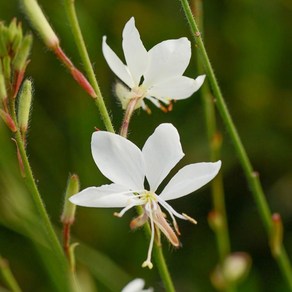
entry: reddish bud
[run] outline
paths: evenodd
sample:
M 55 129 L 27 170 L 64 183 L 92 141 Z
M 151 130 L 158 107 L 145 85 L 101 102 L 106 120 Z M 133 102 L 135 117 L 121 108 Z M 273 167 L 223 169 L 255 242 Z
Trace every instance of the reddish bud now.
M 3 120 L 12 132 L 15 133 L 17 130 L 17 128 L 11 116 L 6 112 L 0 109 L 0 115 Z
M 94 90 L 88 81 L 85 77 L 79 70 L 74 67 L 71 69 L 71 73 L 73 77 L 79 84 L 91 97 L 95 98 L 97 97 L 95 92 Z

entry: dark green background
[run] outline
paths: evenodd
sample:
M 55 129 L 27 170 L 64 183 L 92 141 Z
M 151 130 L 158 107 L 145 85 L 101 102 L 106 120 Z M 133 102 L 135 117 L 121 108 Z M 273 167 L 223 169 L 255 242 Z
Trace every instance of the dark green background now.
M 291 2 L 287 0 L 267 1 L 261 0 L 215 1 L 204 1 L 205 9 L 204 19 L 205 29 L 203 37 L 223 93 L 254 167 L 258 171 L 272 211 L 281 213 L 285 227 L 285 242 L 288 252 L 292 256 L 292 179 L 291 162 L 292 136 L 291 45 Z M 68 173 L 77 173 L 80 177 L 82 188 L 107 183 L 94 164 L 90 150 L 90 139 L 95 126 L 104 130 L 98 111 L 93 102 L 76 84 L 65 69 L 36 36 L 27 73 L 34 82 L 34 96 L 33 109 L 28 139 L 28 151 L 33 170 L 51 218 L 56 225 L 60 226 L 59 220 Z M 121 125 L 122 111 L 112 92 L 112 88 L 115 77 L 106 64 L 101 51 L 102 36 L 107 35 L 110 46 L 122 57 L 121 34 L 124 24 L 133 15 L 147 50 L 162 40 L 186 36 L 191 39 L 186 20 L 178 1 L 117 1 L 111 0 L 103 1 L 83 0 L 76 3 L 79 18 L 99 83 L 116 129 Z M 228 135 L 218 116 L 219 126 L 223 136 L 222 170 L 225 185 L 228 217 L 233 251 L 244 251 L 250 254 L 253 260 L 252 270 L 247 278 L 240 286 L 238 291 L 288 291 L 275 262 L 270 254 L 267 236 Z M 19 174 L 15 151 L 15 146 L 5 125 L 0 122 L 0 253 L 9 259 L 12 268 L 24 291 L 53 291 L 39 256 L 30 240 L 15 231 L 24 221 L 17 211 L 24 216 L 33 215 Z M 180 221 L 182 248 L 175 250 L 164 240 L 164 250 L 178 291 L 213 291 L 208 276 L 218 261 L 214 235 L 207 224 L 207 216 L 212 207 L 210 188 L 206 187 L 196 193 L 171 203 L 177 211 L 188 213 L 200 223 L 196 226 Z M 78 208 L 73 234 L 95 249 L 107 255 L 132 277 L 142 277 L 158 291 L 163 291 L 156 268 L 150 271 L 139 267 L 147 255 L 148 242 L 141 231 L 131 232 L 128 225 L 135 212 L 129 212 L 121 220 L 112 216 L 114 209 L 101 209 Z M 150 104 L 152 116 L 138 110 L 130 126 L 130 139 L 141 147 L 157 125 L 163 122 L 173 123 L 180 133 L 185 157 L 175 170 L 189 163 L 209 160 L 203 106 L 199 92 L 187 100 L 175 103 L 173 111 L 165 114 Z M 75 64 L 82 70 L 82 66 L 61 1 L 39 1 L 61 40 L 62 47 Z M 21 20 L 24 28 L 30 30 L 17 2 L 0 0 L 0 19 L 8 23 L 15 15 Z M 198 76 L 195 54 L 196 49 L 193 44 L 193 56 L 185 75 L 192 77 Z M 95 280 L 99 291 L 108 291 L 99 278 Z M 112 274 L 113 281 L 120 281 Z

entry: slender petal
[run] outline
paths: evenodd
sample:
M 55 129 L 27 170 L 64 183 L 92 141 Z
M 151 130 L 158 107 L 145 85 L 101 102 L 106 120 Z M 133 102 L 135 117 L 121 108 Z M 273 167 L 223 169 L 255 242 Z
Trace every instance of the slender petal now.
M 130 204 L 136 203 L 136 205 L 140 205 L 144 202 L 138 198 L 136 198 L 132 191 L 125 187 L 120 185 L 114 184 L 109 185 L 105 185 L 98 187 L 91 187 L 87 188 L 71 197 L 69 199 L 72 203 L 80 206 L 91 207 L 116 208 L 114 207 L 124 207 Z
M 185 37 L 180 39 L 163 41 L 155 46 L 148 52 L 149 56 L 149 64 L 146 71 L 144 75 L 145 80 L 144 82 L 145 86 L 150 86 L 155 85 L 167 79 L 174 77 L 181 76 L 184 72 L 189 63 L 191 55 L 191 45 L 189 40 Z
M 140 38 L 140 35 L 138 31 L 135 26 L 135 21 L 133 16 L 126 24 L 123 33 L 123 49 L 127 65 L 134 81 L 137 86 L 138 86 L 141 78 L 146 69 L 148 62 L 148 54 Z
M 182 197 L 191 193 L 200 188 L 214 178 L 217 174 L 221 166 L 221 161 L 217 161 L 216 163 L 201 163 L 191 164 L 184 167 L 172 178 L 160 195 L 160 199 L 161 198 L 165 200 L 170 200 Z
M 151 191 L 155 192 L 158 187 L 163 180 L 168 174 L 173 167 L 178 163 L 184 155 L 181 145 L 179 135 L 175 127 L 171 124 L 164 123 L 160 125 L 156 128 L 154 132 L 148 139 L 143 147 L 142 151 L 144 158 L 146 170 L 146 177 L 149 183 Z
M 184 76 L 180 76 L 168 79 L 162 82 L 155 85 L 149 89 L 147 93 L 152 96 L 158 98 L 176 99 L 176 100 L 188 98 L 190 96 L 196 91 L 200 88 L 204 81 L 205 77 L 205 75 L 201 75 L 196 78 L 197 79 L 192 79 Z
M 107 45 L 106 40 L 106 36 L 104 36 L 103 39 L 102 48 L 103 54 L 108 64 L 111 69 L 117 76 L 120 79 L 128 86 L 131 88 L 135 85 L 134 81 L 131 76 L 131 75 L 127 66 L 123 64 L 123 63 L 118 57 L 112 49 Z
M 134 144 L 128 140 L 116 134 L 103 131 L 93 132 L 91 145 L 92 149 L 92 155 L 97 166 L 103 174 L 105 176 L 113 182 L 117 184 L 125 186 L 131 189 L 144 189 L 144 184 L 145 170 L 143 158 L 141 150 Z

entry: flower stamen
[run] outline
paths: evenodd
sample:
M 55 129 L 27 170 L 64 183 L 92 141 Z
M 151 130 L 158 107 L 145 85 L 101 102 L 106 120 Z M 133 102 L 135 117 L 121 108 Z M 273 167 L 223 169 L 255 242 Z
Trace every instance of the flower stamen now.
M 151 237 L 149 246 L 148 250 L 147 259 L 143 262 L 142 267 L 148 267 L 150 269 L 154 268 L 153 267 L 153 265 L 151 261 L 151 257 L 153 248 L 154 240 L 155 230 L 153 218 L 152 211 L 151 202 L 150 202 L 144 207 L 148 206 L 149 208 L 150 227 L 151 229 Z

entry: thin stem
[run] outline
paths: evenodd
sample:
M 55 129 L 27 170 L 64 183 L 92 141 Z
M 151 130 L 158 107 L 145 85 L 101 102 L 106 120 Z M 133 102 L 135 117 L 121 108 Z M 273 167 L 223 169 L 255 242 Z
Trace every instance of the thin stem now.
M 221 224 L 216 228 L 214 230 L 217 240 L 217 244 L 219 253 L 220 261 L 223 262 L 225 258 L 230 252 L 230 244 L 227 221 L 226 214 L 225 199 L 222 175 L 218 174 L 211 184 L 212 188 L 213 204 L 214 209 L 216 213 L 220 216 Z M 217 128 L 216 120 L 215 107 L 212 95 L 209 87 L 206 82 L 202 87 L 201 92 L 204 108 L 207 131 L 209 146 L 210 157 L 212 161 L 216 161 L 220 159 L 221 145 L 221 136 Z M 198 21 L 199 26 L 203 31 L 203 5 L 201 0 L 194 0 L 194 12 Z M 201 75 L 204 71 L 202 61 L 199 54 L 198 50 L 196 50 L 197 56 L 197 60 L 198 70 Z
M 165 290 L 168 292 L 174 292 L 176 291 L 171 278 L 165 259 L 161 245 L 155 244 L 154 247 L 154 254 L 157 266 L 164 284 Z
M 165 287 L 166 292 L 175 292 L 175 290 L 173 282 L 169 271 L 166 262 L 163 252 L 161 244 L 156 243 L 155 241 L 154 248 L 154 256 L 157 267 L 161 278 L 164 284 L 164 289 Z M 151 230 L 148 222 L 144 225 L 144 229 L 147 237 L 149 240 L 151 237 Z M 144 212 L 141 206 L 137 206 L 136 208 L 139 215 L 140 215 Z
M 201 54 L 201 57 L 215 97 L 216 97 L 216 105 L 232 140 L 248 183 L 255 200 L 258 209 L 268 235 L 270 237 L 273 233 L 272 215 L 267 202 L 260 182 L 258 173 L 254 171 L 233 121 L 227 107 L 217 81 L 203 42 L 201 35 L 196 22 L 192 14 L 189 4 L 187 0 L 178 0 L 180 1 L 186 16 L 192 33 L 195 39 L 198 48 Z M 292 272 L 291 265 L 283 245 L 281 245 L 281 251 L 277 257 L 275 257 L 291 291 L 292 291 Z
M 88 53 L 86 47 L 82 34 L 79 24 L 74 4 L 76 2 L 73 0 L 65 0 L 64 2 L 69 22 L 71 26 L 73 35 L 78 48 L 79 53 L 83 63 L 85 70 L 90 82 L 94 89 L 97 97 L 94 100 L 99 110 L 104 123 L 107 130 L 114 133 L 114 129 L 108 112 L 106 107 L 96 78 L 94 72 Z
M 17 130 L 15 134 L 15 138 L 21 161 L 20 162 L 23 168 L 24 178 L 29 189 L 38 212 L 44 225 L 44 228 L 52 249 L 58 260 L 62 270 L 65 276 L 68 271 L 68 267 L 65 256 L 60 243 L 55 232 L 41 197 L 37 186 L 35 182 L 24 144 L 19 127 L 17 126 Z M 15 109 L 15 104 L 13 101 L 11 104 L 11 114 L 14 121 L 16 125 L 17 125 L 17 121 Z M 69 284 L 66 280 L 65 286 L 67 286 L 69 292 Z
M 139 98 L 132 98 L 129 102 L 126 109 L 120 132 L 120 135 L 126 138 L 128 134 L 128 129 L 130 121 L 131 118 L 134 112 L 136 105 L 139 100 Z
M 20 292 L 22 291 L 19 286 L 11 270 L 7 261 L 0 256 L 0 274 L 3 280 L 3 281 L 7 287 L 8 288 L 13 292 Z

